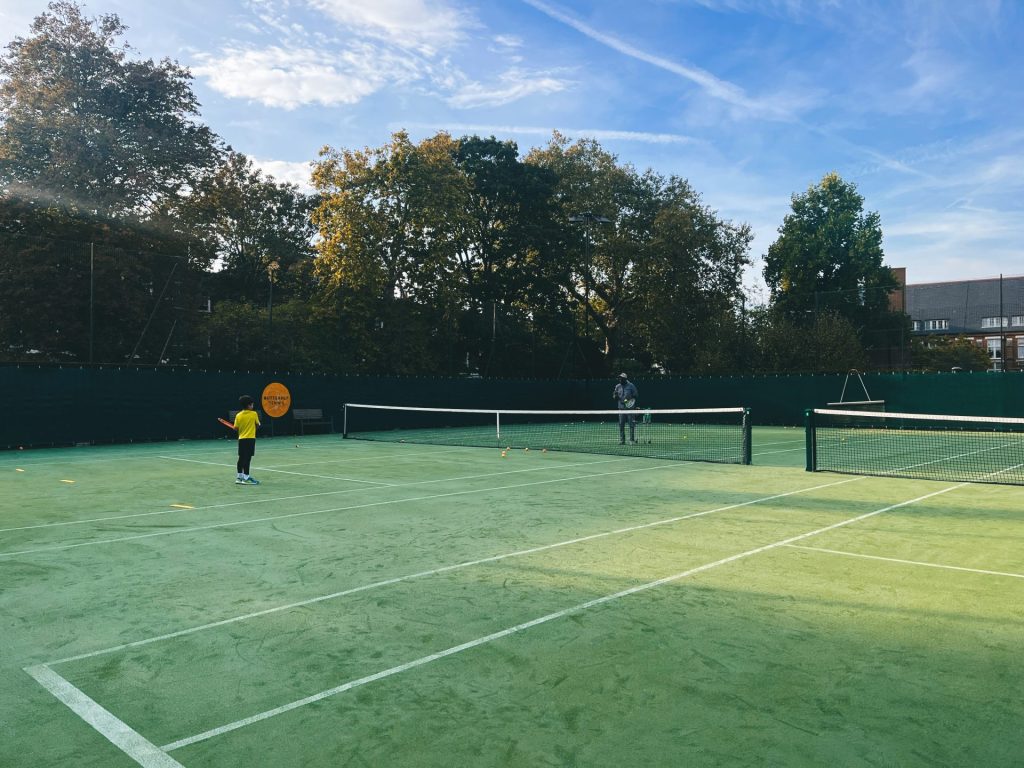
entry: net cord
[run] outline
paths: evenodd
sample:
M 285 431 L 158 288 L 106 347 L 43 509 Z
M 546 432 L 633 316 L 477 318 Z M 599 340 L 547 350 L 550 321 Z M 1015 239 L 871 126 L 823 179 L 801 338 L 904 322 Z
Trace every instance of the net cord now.
M 871 412 L 851 410 L 831 409 L 814 409 L 813 413 L 819 415 L 850 416 L 866 420 L 871 419 L 877 420 L 881 426 L 887 420 L 899 419 L 964 423 L 983 423 L 1024 425 L 1024 418 L 948 415 L 925 414 L 915 413 Z
M 618 415 L 622 409 L 594 410 L 524 410 L 502 409 L 466 409 L 383 405 L 373 404 L 345 403 L 344 408 L 361 408 L 383 410 L 446 413 L 486 414 L 495 415 L 505 414 L 520 415 L 528 415 L 533 414 L 545 416 L 550 415 Z M 746 409 L 741 407 L 690 409 L 644 409 L 652 415 L 695 414 L 745 413 Z

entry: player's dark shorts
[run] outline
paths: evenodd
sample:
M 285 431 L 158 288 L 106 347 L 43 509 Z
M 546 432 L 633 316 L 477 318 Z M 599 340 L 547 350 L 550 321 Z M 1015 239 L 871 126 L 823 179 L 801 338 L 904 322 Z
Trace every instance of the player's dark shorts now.
M 255 454 L 256 438 L 245 438 L 243 439 L 238 439 L 238 455 L 242 458 L 251 457 Z

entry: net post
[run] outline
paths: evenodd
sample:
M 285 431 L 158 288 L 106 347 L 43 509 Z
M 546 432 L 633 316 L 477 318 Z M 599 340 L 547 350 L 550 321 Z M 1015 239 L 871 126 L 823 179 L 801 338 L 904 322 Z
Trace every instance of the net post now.
M 744 408 L 742 417 L 743 439 L 742 463 L 749 466 L 752 462 L 752 427 L 749 408 Z
M 817 471 L 816 458 L 816 434 L 814 409 L 805 409 L 805 439 L 806 461 L 806 471 L 812 472 Z
M 348 407 L 347 403 L 343 405 L 343 425 L 342 438 L 345 439 L 348 437 L 347 423 Z

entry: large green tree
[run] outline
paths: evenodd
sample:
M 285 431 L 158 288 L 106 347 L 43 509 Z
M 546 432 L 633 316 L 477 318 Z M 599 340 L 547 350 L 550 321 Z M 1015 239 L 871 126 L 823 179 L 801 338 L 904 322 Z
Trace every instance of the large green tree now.
M 779 237 L 769 248 L 765 261 L 764 275 L 775 308 L 798 319 L 801 315 L 825 308 L 823 304 L 856 322 L 888 309 L 888 291 L 896 286 L 891 270 L 883 263 L 882 234 L 878 213 L 864 211 L 864 201 L 854 185 L 833 172 L 828 174 L 817 184 L 810 186 L 806 193 L 792 195 L 792 209 L 779 229 Z
M 530 152 L 527 161 L 555 171 L 559 179 L 554 198 L 564 220 L 562 288 L 566 301 L 580 310 L 591 373 L 605 372 L 614 367 L 635 366 L 645 370 L 653 366 L 674 372 L 693 372 L 699 356 L 707 364 L 708 346 L 723 343 L 722 324 L 736 325 L 736 309 L 741 301 L 741 272 L 748 259 L 750 228 L 720 220 L 685 180 L 677 176 L 664 177 L 650 170 L 642 173 L 623 163 L 592 139 L 571 144 L 557 132 L 547 147 Z
M 538 334 L 544 346 L 554 341 L 546 326 L 558 310 L 557 284 L 552 275 L 552 254 L 559 235 L 551 199 L 557 177 L 551 171 L 520 161 L 516 143 L 472 136 L 459 139 L 455 149 L 455 165 L 464 180 L 452 219 L 460 223 L 454 252 L 457 300 L 462 314 L 462 334 L 479 359 L 478 367 L 484 374 L 521 374 L 533 365 Z
M 14 38 L 0 58 L 0 331 L 6 351 L 31 350 L 60 359 L 88 359 L 95 338 L 99 360 L 160 359 L 185 317 L 177 308 L 195 305 L 196 273 L 207 264 L 200 253 L 190 262 L 188 244 L 160 220 L 159 210 L 191 188 L 215 163 L 221 147 L 211 131 L 197 122 L 198 108 L 189 73 L 174 62 L 135 59 L 132 50 L 120 41 L 126 29 L 115 14 L 89 18 L 75 2 L 56 2 L 33 21 L 29 36 Z
M 450 275 L 442 266 L 450 261 L 456 245 L 458 207 L 452 203 L 461 196 L 464 181 L 454 166 L 455 144 L 445 133 L 415 145 L 404 132 L 398 132 L 385 146 L 357 151 L 324 148 L 312 176 L 319 199 L 312 218 L 318 229 L 316 272 L 321 287 L 320 298 L 335 307 L 339 333 L 355 351 L 360 369 L 399 373 L 421 372 L 437 365 L 448 322 L 441 317 L 452 293 Z
M 172 61 L 139 60 L 131 57 L 132 49 L 119 41 L 127 29 L 115 14 L 88 18 L 75 2 L 53 2 L 32 24 L 30 36 L 14 38 L 0 62 L 0 192 L 39 207 L 55 206 L 70 211 L 108 216 L 143 215 L 162 199 L 180 192 L 215 162 L 219 143 L 212 132 L 197 121 L 199 107 L 188 71 Z

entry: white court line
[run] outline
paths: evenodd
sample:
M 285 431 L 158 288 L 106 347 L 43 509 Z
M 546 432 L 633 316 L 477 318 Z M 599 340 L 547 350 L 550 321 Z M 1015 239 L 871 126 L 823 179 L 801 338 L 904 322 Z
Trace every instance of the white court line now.
M 671 524 L 724 511 L 735 509 L 865 479 L 857 477 L 759 498 L 712 509 L 579 537 L 554 543 L 449 565 L 379 581 L 308 599 L 233 617 L 153 637 L 47 662 L 48 666 L 81 660 L 167 640 L 226 625 L 335 599 L 341 597 L 420 578 L 427 577 L 479 565 L 532 554 L 603 538 Z
M 213 729 L 163 745 L 161 749 L 170 752 L 276 716 L 322 700 L 363 685 L 395 675 L 526 630 L 545 623 L 632 595 L 659 587 L 717 567 L 791 544 L 795 542 L 864 520 L 879 514 L 912 504 L 964 487 L 968 483 L 961 483 L 906 501 L 866 513 L 811 531 L 774 542 L 692 568 L 682 572 L 569 607 L 414 660 L 343 684 L 289 703 Z
M 164 751 L 147 740 L 76 687 L 44 665 L 24 668 L 26 672 L 48 691 L 109 741 L 137 763 L 145 768 L 183 768 L 183 766 Z
M 1024 574 L 980 569 L 896 558 L 872 555 L 816 547 L 793 545 L 786 545 L 792 548 L 823 553 L 902 564 L 965 572 L 978 574 L 1024 579 Z
M 540 467 L 464 476 L 460 476 L 396 484 L 390 487 L 398 488 L 467 480 L 559 469 L 566 469 L 627 461 L 631 461 L 633 457 L 619 457 L 594 461 L 557 464 L 550 464 Z M 276 502 L 328 496 L 346 495 L 356 493 L 365 493 L 378 488 L 357 488 L 296 495 L 261 498 L 194 507 L 191 511 L 197 511 Z M 67 521 L 62 521 L 25 526 L 5 528 L 0 528 L 0 533 L 44 528 L 59 527 L 109 521 L 179 513 L 181 509 L 163 509 L 155 511 Z
M 393 499 L 348 506 L 284 514 L 231 522 L 225 522 L 129 536 L 70 544 L 49 546 L 16 551 L 0 552 L 0 558 L 73 549 L 90 546 L 109 544 L 230 527 L 337 512 L 349 511 L 384 506 L 512 489 L 640 472 L 679 467 L 678 461 L 668 464 L 602 473 L 597 473 L 479 489 L 467 490 L 401 499 Z
M 759 456 L 775 454 L 789 452 L 804 451 L 806 449 L 802 447 L 798 448 L 788 449 L 783 449 L 771 451 L 754 452 L 752 455 L 753 457 Z
M 777 445 L 792 444 L 800 443 L 798 444 L 805 444 L 805 439 L 802 438 L 798 440 L 788 440 L 768 442 L 760 443 L 762 442 L 755 442 L 753 446 L 755 449 L 758 448 Z
M 329 476 L 295 472 L 277 469 L 271 469 L 266 467 L 254 466 L 253 468 L 258 472 L 264 471 L 315 478 L 333 480 L 338 480 L 371 485 L 391 487 L 395 484 L 374 481 L 362 480 L 345 477 Z M 220 462 L 213 462 L 168 456 L 160 456 L 157 458 L 169 460 L 222 467 L 230 467 L 234 468 L 237 464 L 232 464 Z

